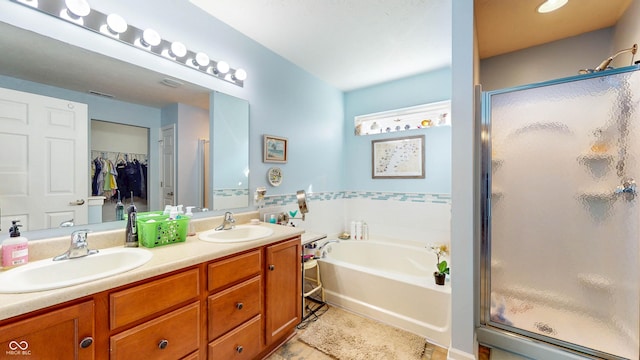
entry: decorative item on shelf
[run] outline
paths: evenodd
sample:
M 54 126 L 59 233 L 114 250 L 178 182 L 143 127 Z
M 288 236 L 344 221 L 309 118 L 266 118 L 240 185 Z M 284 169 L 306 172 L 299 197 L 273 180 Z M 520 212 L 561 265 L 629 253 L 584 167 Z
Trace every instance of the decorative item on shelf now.
M 282 163 L 286 163 L 288 156 L 288 141 L 286 138 L 273 136 L 269 135 L 264 135 L 264 141 L 263 162 Z
M 275 187 L 279 186 L 282 182 L 282 170 L 278 167 L 273 167 L 268 170 L 268 180 L 271 185 Z
M 254 199 L 256 204 L 261 208 L 264 204 L 264 198 L 266 194 L 267 191 L 266 188 L 261 186 L 256 188 L 255 195 Z
M 449 248 L 447 244 L 438 244 L 436 245 L 431 245 L 431 250 L 436 254 L 437 258 L 437 262 L 436 264 L 437 270 L 434 274 L 435 282 L 438 285 L 444 285 L 445 281 L 446 275 L 450 274 L 450 269 L 446 260 L 440 260 L 440 256 L 444 256 L 449 254 Z

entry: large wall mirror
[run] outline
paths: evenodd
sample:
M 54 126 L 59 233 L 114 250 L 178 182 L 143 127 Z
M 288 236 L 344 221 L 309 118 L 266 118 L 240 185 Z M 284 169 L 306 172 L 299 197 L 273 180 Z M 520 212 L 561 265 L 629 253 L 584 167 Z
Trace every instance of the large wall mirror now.
M 87 104 L 86 141 L 81 151 L 70 150 L 64 157 L 43 159 L 42 166 L 62 166 L 65 172 L 75 160 L 68 157 L 70 153 L 83 152 L 84 158 L 80 160 L 85 170 L 81 186 L 85 195 L 66 202 L 60 208 L 48 210 L 47 221 L 35 222 L 28 208 L 20 210 L 34 226 L 28 228 L 35 236 L 27 236 L 34 239 L 71 233 L 69 229 L 58 227 L 67 220 L 67 206 L 88 207 L 88 198 L 92 192 L 91 162 L 98 154 L 95 150 L 113 151 L 118 155 L 117 146 L 104 149 L 92 148 L 91 120 L 99 120 L 101 125 L 110 124 L 137 127 L 148 133 L 147 150 L 123 150 L 122 159 L 125 153 L 131 153 L 147 162 L 148 180 L 144 190 L 149 210 L 161 210 L 164 205 L 164 192 L 173 191 L 174 203 L 218 210 L 248 207 L 248 165 L 249 105 L 246 101 L 177 79 L 170 74 L 163 74 L 110 58 L 19 28 L 0 22 L 0 48 L 9 49 L 0 59 L 0 87 L 41 96 L 64 99 L 66 108 L 75 104 Z M 163 176 L 163 138 L 166 129 L 173 129 L 175 148 L 172 155 L 178 169 L 174 182 L 168 191 Z M 11 197 L 4 195 L 10 186 L 0 186 L 0 241 L 7 237 L 8 225 L 14 216 L 8 212 Z M 111 214 L 100 221 L 79 218 L 73 220 L 76 227 L 91 223 L 96 230 L 117 228 L 124 226 L 118 222 L 109 222 Z M 15 173 L 22 171 L 22 176 L 27 176 L 26 172 L 16 167 L 9 169 L 0 165 L 0 176 L 16 180 Z M 11 154 L 17 164 L 29 156 L 16 148 Z M 111 197 L 106 200 L 103 211 L 108 211 L 117 204 L 115 198 Z M 233 194 L 233 198 L 218 199 L 216 193 Z M 115 135 L 113 143 L 129 141 Z

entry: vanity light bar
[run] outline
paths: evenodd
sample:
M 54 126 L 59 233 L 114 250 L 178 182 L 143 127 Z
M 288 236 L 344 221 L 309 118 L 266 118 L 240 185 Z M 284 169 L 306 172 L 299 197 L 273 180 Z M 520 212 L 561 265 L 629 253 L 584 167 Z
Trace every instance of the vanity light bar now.
M 120 16 L 116 14 L 107 15 L 91 8 L 86 0 L 11 0 L 14 2 L 39 11 L 135 47 L 219 79 L 243 87 L 247 74 L 245 70 L 240 68 L 232 69 L 227 62 L 210 60 L 209 56 L 202 52 L 196 52 L 189 50 L 180 42 L 164 40 L 159 33 L 152 29 L 140 29 L 129 24 Z

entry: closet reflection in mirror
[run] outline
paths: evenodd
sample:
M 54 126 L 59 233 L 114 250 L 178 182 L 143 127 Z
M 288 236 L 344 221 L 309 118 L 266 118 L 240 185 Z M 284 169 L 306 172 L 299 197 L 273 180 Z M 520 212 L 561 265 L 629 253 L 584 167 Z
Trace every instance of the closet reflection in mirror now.
M 120 124 L 97 120 L 91 120 L 91 136 L 90 140 L 91 154 L 91 197 L 104 197 L 104 202 L 100 212 L 101 216 L 92 217 L 94 213 L 98 216 L 98 211 L 89 211 L 89 223 L 94 223 L 119 220 L 124 220 L 124 212 L 115 210 L 116 208 L 125 209 L 133 203 L 138 211 L 148 211 L 148 149 L 149 129 L 141 127 Z

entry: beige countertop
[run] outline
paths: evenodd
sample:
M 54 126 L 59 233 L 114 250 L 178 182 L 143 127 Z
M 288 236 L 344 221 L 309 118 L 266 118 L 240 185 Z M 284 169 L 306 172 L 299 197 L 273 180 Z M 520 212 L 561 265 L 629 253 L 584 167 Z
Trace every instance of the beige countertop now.
M 15 294 L 0 294 L 0 320 L 2 320 L 104 291 L 110 289 L 219 258 L 303 234 L 304 230 L 294 227 L 290 227 L 265 223 L 260 224 L 274 229 L 273 234 L 266 238 L 250 241 L 226 244 L 201 241 L 195 236 L 187 237 L 186 242 L 177 243 L 148 249 L 153 253 L 152 259 L 142 266 L 120 274 L 89 282 L 68 287 L 45 291 Z M 62 253 L 67 250 L 70 242 L 69 237 L 64 237 L 30 242 L 30 261 L 49 258 Z M 88 240 L 90 248 L 100 249 L 124 245 L 124 229 L 90 234 Z M 221 222 L 222 217 L 193 220 L 196 230 L 200 232 L 214 228 Z M 239 224 L 248 223 L 249 219 L 258 217 L 255 212 L 234 215 Z

